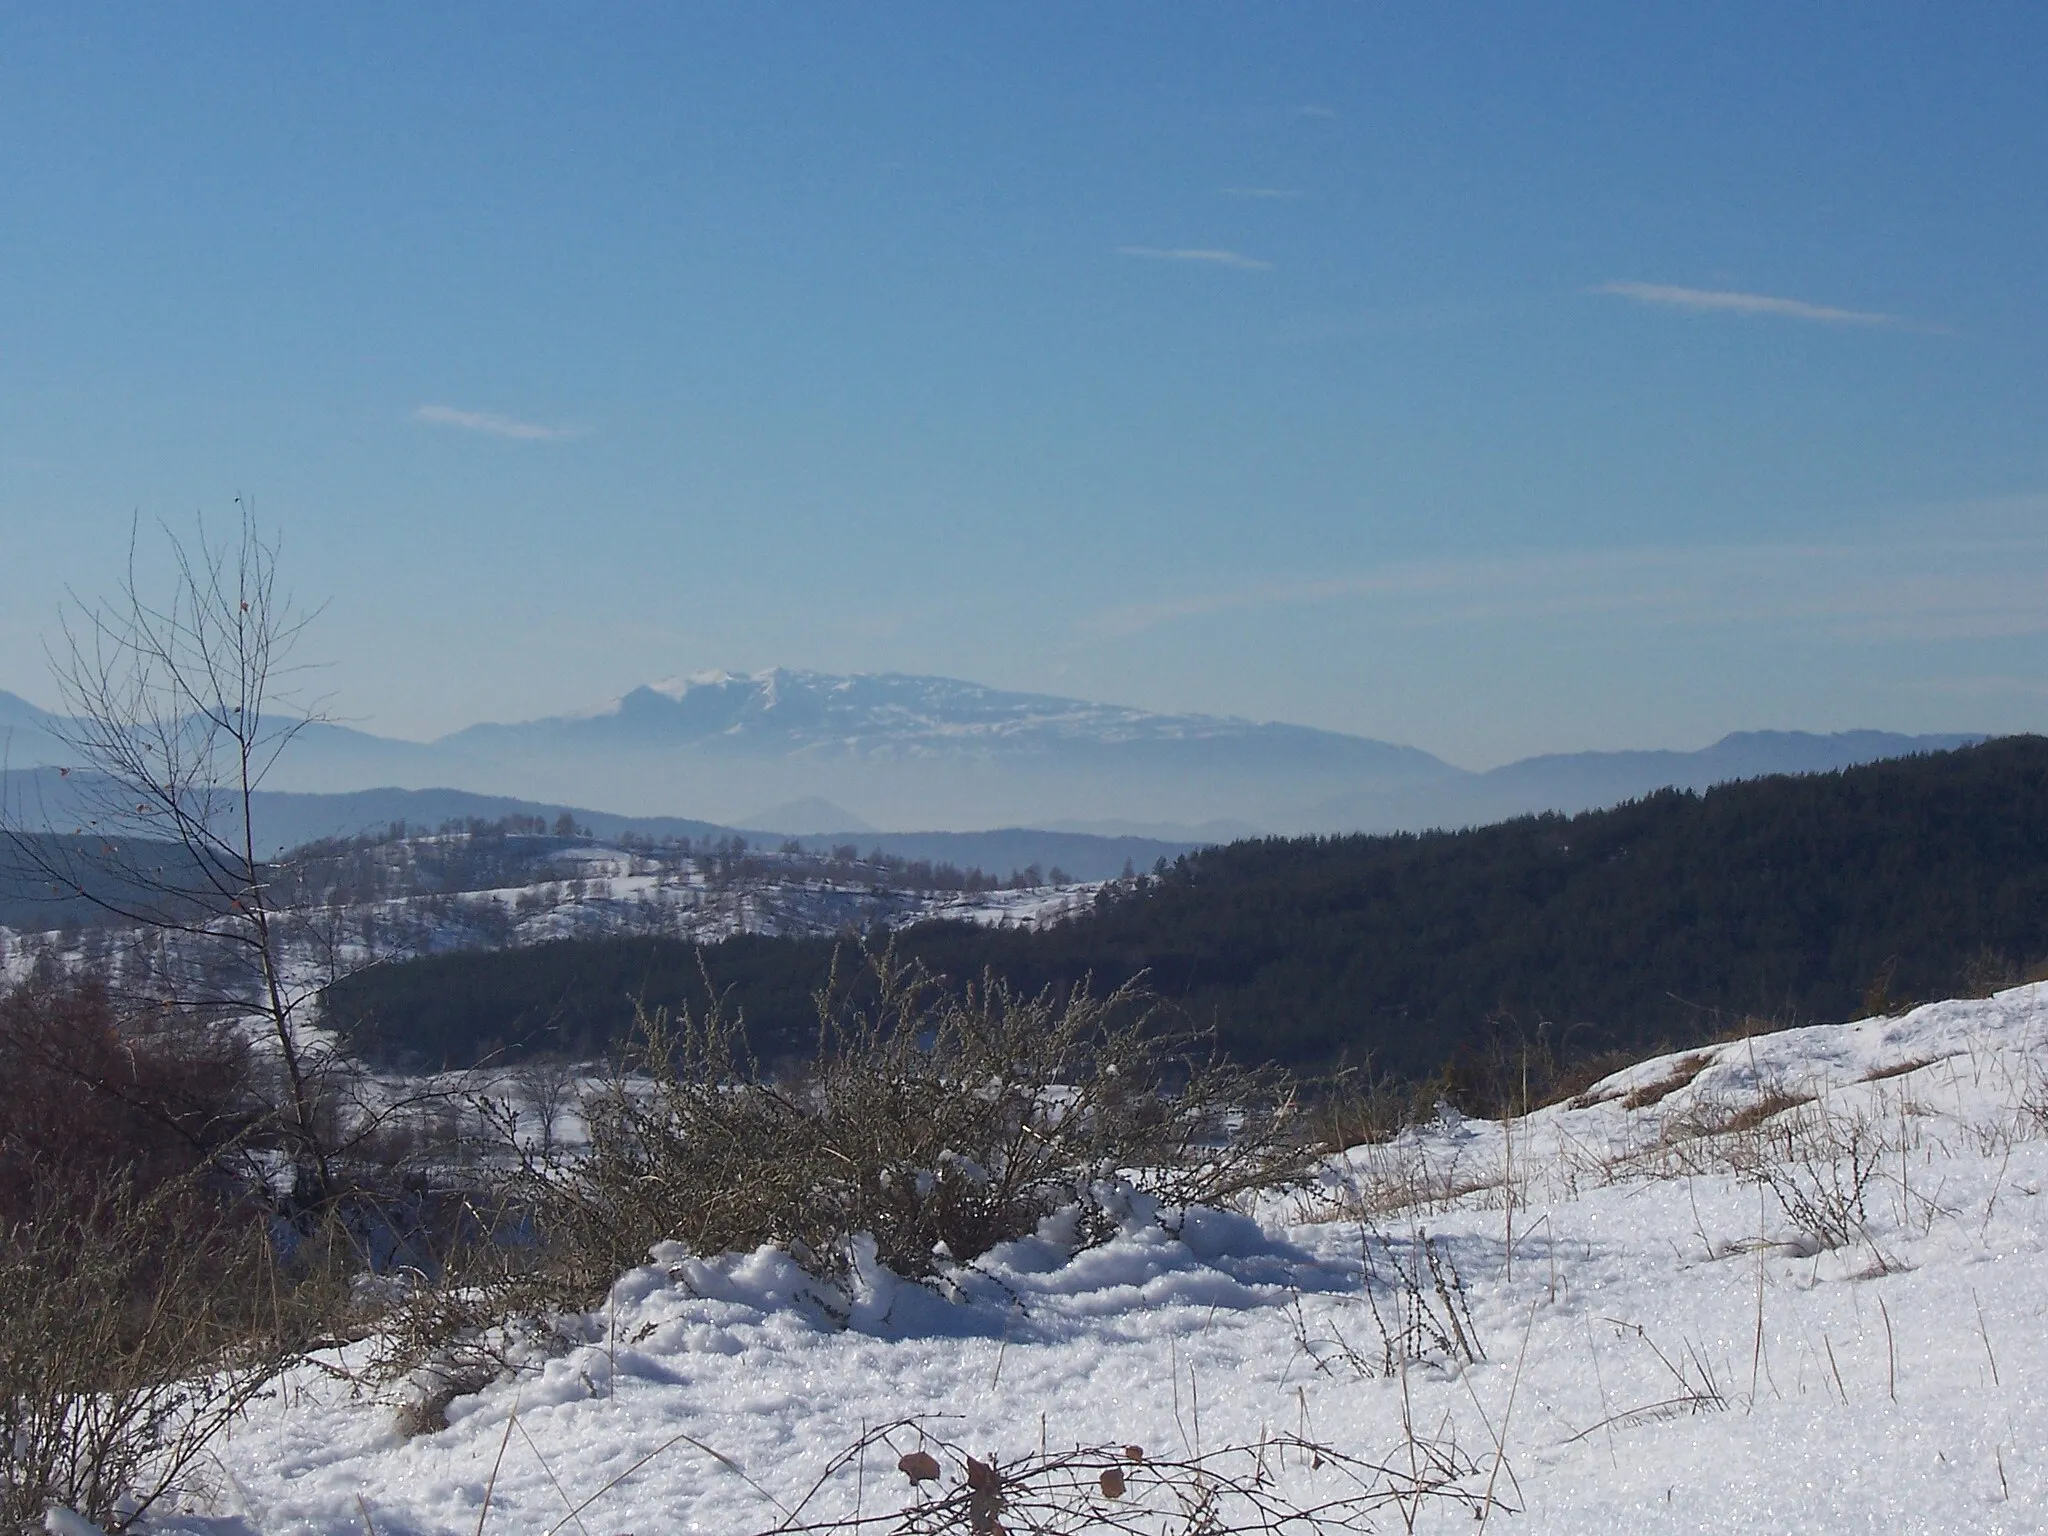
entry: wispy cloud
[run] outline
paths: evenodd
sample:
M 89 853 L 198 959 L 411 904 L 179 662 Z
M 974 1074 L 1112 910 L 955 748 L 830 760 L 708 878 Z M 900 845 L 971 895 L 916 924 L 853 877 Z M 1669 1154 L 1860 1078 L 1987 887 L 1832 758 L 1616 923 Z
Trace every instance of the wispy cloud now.
M 1408 562 L 1349 572 L 1283 575 L 1112 607 L 1080 620 L 1082 635 L 1113 640 L 1184 622 L 1241 613 L 1329 604 L 1367 604 L 1379 623 L 1398 629 L 1430 629 L 1506 623 L 1610 622 L 1644 630 L 1768 625 L 1860 643 L 1981 640 L 2048 635 L 2048 610 L 2039 597 L 2048 576 L 2048 538 L 1972 539 L 1925 533 L 1862 543 L 1732 545 L 1587 551 L 1493 559 Z
M 1161 248 L 1145 246 L 1126 245 L 1114 247 L 1114 254 L 1126 257 L 1167 261 L 1200 263 L 1248 271 L 1270 270 L 1274 263 L 1225 249 L 1187 248 Z
M 521 421 L 494 413 L 459 409 L 443 405 L 430 404 L 418 407 L 412 414 L 412 420 L 425 424 L 451 427 L 497 437 L 521 440 L 561 440 L 578 436 L 574 430 Z
M 1303 197 L 1305 193 L 1301 189 L 1263 186 L 1234 186 L 1218 187 L 1219 195 L 1241 198 L 1261 200 L 1295 200 Z
M 1884 313 L 1848 309 L 1782 297 L 1736 291 L 1703 289 L 1641 282 L 1608 282 L 1589 290 L 1594 294 L 1626 298 L 1645 304 L 1673 307 L 1693 311 L 1787 318 L 1826 324 L 1870 326 L 1903 325 L 1901 317 Z

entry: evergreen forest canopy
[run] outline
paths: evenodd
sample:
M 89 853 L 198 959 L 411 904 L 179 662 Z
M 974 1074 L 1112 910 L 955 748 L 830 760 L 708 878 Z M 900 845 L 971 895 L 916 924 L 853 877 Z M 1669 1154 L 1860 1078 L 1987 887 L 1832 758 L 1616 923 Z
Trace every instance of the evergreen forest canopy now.
M 1958 994 L 2017 979 L 2048 956 L 2048 738 L 2014 736 L 1963 749 L 1818 774 L 1662 793 L 1606 811 L 1529 817 L 1463 832 L 1251 840 L 1189 854 L 1129 887 L 1105 891 L 1091 914 L 1039 933 L 932 922 L 896 934 L 899 949 L 956 978 L 991 972 L 1026 990 L 1091 980 L 1098 991 L 1142 974 L 1150 988 L 1237 1057 L 1307 1067 L 1370 1060 L 1378 1070 L 1415 1079 L 1506 1042 L 1541 1041 L 1562 1058 L 1693 1042 L 1754 1018 L 1781 1024 L 1838 1021 L 1909 999 Z M 428 1065 L 469 1063 L 493 1052 L 599 1055 L 630 1025 L 634 1007 L 703 1007 L 707 982 L 745 1015 L 758 1052 L 800 1056 L 816 1029 L 811 997 L 831 971 L 833 941 L 740 937 L 709 946 L 636 938 L 432 958 L 365 971 L 329 991 L 329 1017 L 377 1058 Z

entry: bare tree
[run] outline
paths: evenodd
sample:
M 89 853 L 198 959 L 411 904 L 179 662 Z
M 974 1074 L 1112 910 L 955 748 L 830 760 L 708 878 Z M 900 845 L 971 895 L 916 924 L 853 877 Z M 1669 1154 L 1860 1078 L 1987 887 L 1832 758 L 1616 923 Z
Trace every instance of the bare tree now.
M 290 692 L 304 671 L 291 656 L 310 618 L 277 583 L 277 547 L 238 498 L 239 528 L 216 541 L 201 522 L 188 540 L 162 527 L 169 558 L 160 581 L 144 582 L 139 538 L 131 533 L 126 572 L 116 597 L 95 605 L 73 600 L 49 657 L 65 717 L 55 729 L 72 756 L 57 806 L 0 805 L 0 829 L 17 862 L 63 897 L 83 900 L 156 940 L 147 986 L 161 1006 L 224 1023 L 254 1018 L 274 1049 L 282 1080 L 273 1128 L 301 1176 L 333 1189 L 333 1139 L 322 1129 L 324 1079 L 336 1063 L 305 1026 L 332 965 L 308 964 L 312 924 L 280 905 L 274 890 L 275 866 L 258 844 L 255 794 L 291 742 L 320 716 L 318 706 Z

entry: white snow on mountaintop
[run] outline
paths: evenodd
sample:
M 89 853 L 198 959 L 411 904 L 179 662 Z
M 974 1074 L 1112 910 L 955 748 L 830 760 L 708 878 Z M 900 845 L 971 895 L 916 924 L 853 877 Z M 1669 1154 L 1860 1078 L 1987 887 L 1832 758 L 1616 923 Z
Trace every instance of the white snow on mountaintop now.
M 688 674 L 656 681 L 647 686 L 653 691 L 679 701 L 690 688 L 717 686 L 744 680 L 750 675 L 737 674 L 721 669 L 701 669 Z
M 1506 1125 L 1450 1117 L 1330 1162 L 1314 1190 L 1269 1196 L 1248 1213 L 1196 1213 L 1176 1237 L 1136 1201 L 1110 1242 L 1072 1256 L 1060 1221 L 959 1273 L 960 1302 L 864 1269 L 841 1324 L 815 1301 L 817 1287 L 775 1250 L 705 1259 L 667 1248 L 619 1281 L 607 1306 L 573 1324 L 574 1342 L 450 1407 L 448 1429 L 404 1439 L 390 1403 L 309 1369 L 236 1429 L 211 1506 L 155 1525 L 193 1533 L 745 1532 L 899 1509 L 913 1497 L 894 1463 L 920 1443 L 910 1429 L 835 1470 L 834 1459 L 876 1424 L 917 1416 L 933 1436 L 1011 1468 L 1058 1447 L 1141 1445 L 1121 1511 L 1159 1491 L 1150 1463 L 1263 1444 L 1272 1487 L 1301 1504 L 1346 1492 L 1342 1466 L 1312 1466 L 1275 1443 L 1290 1434 L 1405 1470 L 1440 1462 L 1469 1497 L 1498 1500 L 1484 1524 L 1503 1533 L 2035 1531 L 2048 1524 L 2048 1198 L 2048 986 L 1848 1025 L 1797 1030 L 1645 1061 L 1562 1105 Z M 1378 1529 L 1477 1530 L 1470 1507 L 1429 1498 L 1375 1515 Z M 936 1444 L 946 1488 L 964 1476 L 961 1458 Z
M 1304 727 L 1264 724 L 1236 717 L 1165 713 L 1054 696 L 1006 691 L 950 678 L 884 673 L 840 676 L 797 669 L 773 668 L 750 674 L 705 671 L 654 682 L 592 708 L 556 718 L 565 722 L 595 721 L 652 712 L 701 734 L 784 733 L 822 741 L 856 738 L 1004 739 L 1031 735 L 1113 741 L 1210 739 L 1273 732 L 1327 735 Z

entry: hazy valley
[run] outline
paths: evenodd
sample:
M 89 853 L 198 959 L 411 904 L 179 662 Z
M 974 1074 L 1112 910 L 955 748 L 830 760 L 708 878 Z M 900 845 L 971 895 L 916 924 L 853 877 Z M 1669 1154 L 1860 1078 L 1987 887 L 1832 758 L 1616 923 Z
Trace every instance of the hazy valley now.
M 1169 715 L 1040 695 L 1006 693 L 948 679 L 891 675 L 842 677 L 777 669 L 746 678 L 720 674 L 640 689 L 585 713 L 514 724 L 472 726 L 427 743 L 402 742 L 327 723 L 305 729 L 264 785 L 265 842 L 271 846 L 368 831 L 400 819 L 430 827 L 452 817 L 574 811 L 580 821 L 606 833 L 855 835 L 1032 828 L 1187 845 L 1246 835 L 1410 830 L 1483 824 L 1530 812 L 1591 810 L 1666 787 L 1694 788 L 1773 773 L 1826 771 L 1870 760 L 1966 744 L 1975 736 L 1756 731 L 1733 734 L 1703 749 L 1573 753 L 1533 757 L 1476 773 L 1418 749 L 1298 726 L 1193 715 Z M 14 695 L 0 693 L 0 732 L 11 771 L 68 763 L 59 721 Z M 382 789 L 466 791 L 487 801 L 442 796 L 287 802 L 285 794 L 338 796 Z M 16 789 L 45 796 L 53 826 L 65 817 L 60 785 Z

